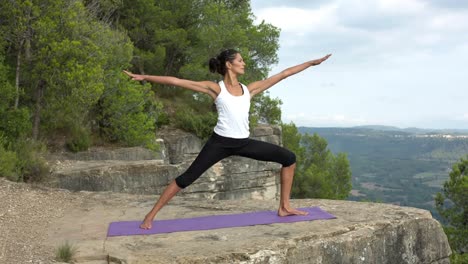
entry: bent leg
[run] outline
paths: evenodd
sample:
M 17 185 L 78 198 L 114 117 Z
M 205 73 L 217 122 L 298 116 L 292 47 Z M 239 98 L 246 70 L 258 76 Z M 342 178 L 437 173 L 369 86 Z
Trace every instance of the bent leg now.
M 250 139 L 248 144 L 247 144 L 235 152 L 234 155 L 237 155 L 250 158 L 257 160 L 275 162 L 280 164 L 284 167 L 288 167 L 296 163 L 296 155 L 292 152 L 285 148 L 274 144 L 258 140 Z
M 257 160 L 274 162 L 282 164 L 281 173 L 281 183 L 280 202 L 278 212 L 278 216 L 297 215 L 306 215 L 307 212 L 297 210 L 291 207 L 290 202 L 290 196 L 296 164 L 296 157 L 294 153 L 280 146 L 270 143 L 251 139 L 247 145 L 235 153 L 235 155 L 252 158 Z

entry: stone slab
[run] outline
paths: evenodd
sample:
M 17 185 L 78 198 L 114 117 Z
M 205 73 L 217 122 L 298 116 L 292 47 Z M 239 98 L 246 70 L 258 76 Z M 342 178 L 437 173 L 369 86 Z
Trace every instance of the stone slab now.
M 153 204 L 156 197 L 105 193 L 88 193 L 86 208 L 71 208 L 65 217 L 53 221 L 50 226 L 48 243 L 59 245 L 67 240 L 75 244 L 79 251 L 75 263 L 90 263 L 98 261 L 113 263 L 290 263 L 448 263 L 450 249 L 445 235 L 439 223 L 426 210 L 383 204 L 342 201 L 308 199 L 291 201 L 295 207 L 307 207 L 318 206 L 336 216 L 338 219 L 282 224 L 277 224 L 142 236 L 110 237 L 106 236 L 109 223 L 116 221 L 129 221 L 142 219 Z M 249 212 L 261 210 L 276 210 L 278 201 L 238 200 L 226 201 L 193 199 L 176 197 L 158 214 L 157 219 L 168 219 Z

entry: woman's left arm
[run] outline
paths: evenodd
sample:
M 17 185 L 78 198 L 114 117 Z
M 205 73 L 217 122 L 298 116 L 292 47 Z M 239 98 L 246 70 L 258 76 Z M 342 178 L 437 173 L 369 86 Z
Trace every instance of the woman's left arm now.
M 321 58 L 313 60 L 291 67 L 284 70 L 279 73 L 272 76 L 264 80 L 254 82 L 248 85 L 248 87 L 251 97 L 252 97 L 266 90 L 282 80 L 290 76 L 298 73 L 312 66 L 315 66 L 320 64 L 331 56 L 331 53 Z

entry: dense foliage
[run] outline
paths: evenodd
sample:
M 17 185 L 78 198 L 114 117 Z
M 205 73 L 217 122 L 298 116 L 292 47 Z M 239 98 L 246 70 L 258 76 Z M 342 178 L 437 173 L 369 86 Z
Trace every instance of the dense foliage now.
M 240 80 L 246 83 L 266 77 L 270 66 L 277 61 L 279 29 L 265 23 L 255 24 L 249 1 L 160 0 L 137 0 L 133 1 L 93 0 L 30 0 L 22 1 L 8 0 L 0 2 L 0 113 L 2 117 L 0 127 L 0 175 L 15 180 L 40 179 L 46 172 L 45 163 L 42 157 L 46 146 L 51 147 L 58 142 L 72 151 L 82 151 L 94 144 L 118 144 L 126 146 L 142 145 L 154 149 L 155 136 L 158 126 L 171 124 L 192 132 L 202 137 L 208 136 L 216 120 L 216 115 L 211 98 L 179 88 L 137 83 L 128 80 L 122 73 L 122 69 L 129 69 L 135 72 L 159 75 L 167 75 L 196 80 L 217 80 L 220 76 L 209 73 L 206 62 L 223 48 L 235 48 L 241 51 L 250 71 Z M 279 123 L 280 117 L 280 101 L 265 94 L 257 97 L 252 105 L 252 124 L 259 122 Z
M 462 263 L 468 260 L 468 247 L 467 249 L 468 241 L 468 155 L 453 165 L 452 170 L 449 175 L 449 179 L 444 184 L 442 193 L 438 192 L 435 200 L 437 209 L 440 214 L 447 224 L 444 227 L 446 233 L 448 237 L 451 247 L 454 252 L 452 259 L 452 263 Z
M 329 150 L 327 141 L 323 138 L 316 134 L 310 135 L 306 133 L 303 135 L 299 133 L 297 127 L 293 123 L 282 125 L 283 133 L 283 142 L 284 146 L 296 153 L 297 159 L 296 175 L 293 185 L 292 196 L 295 198 L 316 198 L 339 199 L 346 199 L 351 191 L 351 172 L 349 162 L 345 153 L 339 153 L 335 155 Z
M 207 69 L 207 61 L 225 48 L 234 48 L 240 51 L 249 69 L 240 81 L 247 83 L 267 77 L 270 66 L 277 62 L 276 52 L 278 48 L 279 30 L 271 25 L 264 23 L 257 25 L 253 23 L 254 17 L 251 11 L 249 1 L 238 1 L 228 0 L 214 1 L 192 0 L 138 0 L 136 1 L 123 1 L 122 6 L 109 16 L 104 16 L 106 20 L 118 21 L 119 25 L 125 29 L 135 46 L 132 62 L 132 70 L 138 73 L 168 75 L 195 80 L 221 80 L 220 75 L 210 73 Z M 160 85 L 154 85 L 157 97 L 164 102 L 165 109 L 168 114 L 166 122 L 195 133 L 200 137 L 204 138 L 208 137 L 216 121 L 217 116 L 211 97 L 201 94 L 195 94 L 188 90 Z M 280 122 L 280 115 L 271 115 L 276 111 L 280 113 L 278 104 L 266 94 L 256 97 L 252 106 L 251 124 L 255 125 L 257 121 L 265 121 L 275 123 Z M 259 102 L 270 100 L 275 111 L 267 112 L 261 108 Z M 268 113 L 268 117 L 263 116 Z M 106 13 L 102 11 L 97 13 Z

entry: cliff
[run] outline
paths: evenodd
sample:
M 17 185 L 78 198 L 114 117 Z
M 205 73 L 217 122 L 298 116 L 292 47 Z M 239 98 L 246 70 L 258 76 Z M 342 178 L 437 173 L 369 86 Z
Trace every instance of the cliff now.
M 321 263 L 380 263 L 384 264 L 425 263 L 449 263 L 450 249 L 445 235 L 439 223 L 426 210 L 382 204 L 326 200 L 292 200 L 293 205 L 298 207 L 317 206 L 335 215 L 337 219 L 283 224 L 277 224 L 143 236 L 135 236 L 106 238 L 108 223 L 117 221 L 142 219 L 157 197 L 153 196 L 117 193 L 72 192 L 61 190 L 38 188 L 29 185 L 12 183 L 0 179 L 0 231 L 2 235 L 0 242 L 0 263 L 52 263 L 55 248 L 68 241 L 77 247 L 76 263 L 90 264 L 119 263 L 137 264 L 150 263 Z M 277 200 L 233 200 L 225 201 L 176 197 L 161 212 L 157 219 L 168 219 L 277 209 Z
M 160 147 L 159 151 L 153 152 L 143 148 L 93 148 L 86 152 L 74 153 L 56 153 L 48 157 L 53 168 L 51 180 L 46 184 L 51 187 L 61 188 L 76 191 L 107 191 L 142 194 L 160 194 L 168 183 L 187 169 L 201 149 L 202 141 L 194 135 L 179 130 L 171 129 L 158 132 Z M 280 165 L 269 162 L 263 162 L 241 157 L 230 157 L 216 164 L 204 174 L 193 184 L 183 191 L 182 196 L 213 199 L 237 199 L 242 198 L 268 200 L 276 198 L 278 194 L 279 176 Z M 259 126 L 252 131 L 252 138 L 277 144 L 281 144 L 281 131 L 279 127 Z

